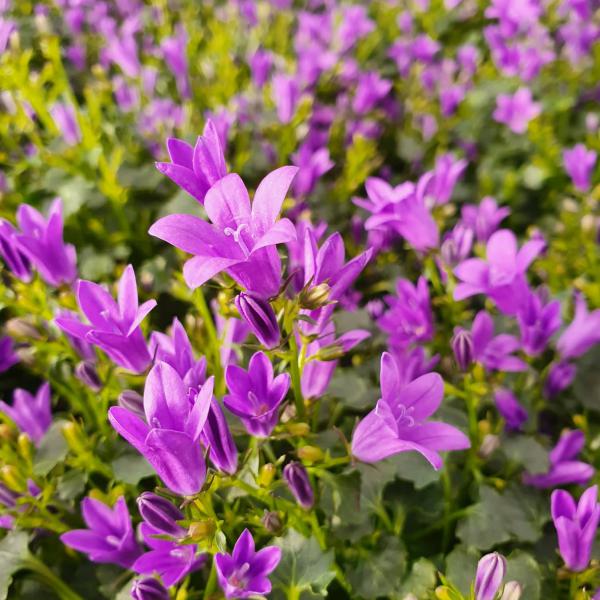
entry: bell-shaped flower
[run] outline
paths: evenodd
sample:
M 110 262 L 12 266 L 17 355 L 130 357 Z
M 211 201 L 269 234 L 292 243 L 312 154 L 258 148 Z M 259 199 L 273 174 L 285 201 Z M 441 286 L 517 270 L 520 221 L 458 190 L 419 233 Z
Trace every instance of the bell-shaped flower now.
M 573 320 L 560 336 L 557 342 L 557 349 L 563 359 L 568 359 L 580 357 L 589 349 L 600 341 L 600 309 L 589 312 L 585 300 L 581 294 L 577 293 L 575 296 L 575 314 Z
M 0 337 L 0 373 L 1 373 L 7 370 L 15 364 L 19 362 L 19 358 L 14 350 L 12 338 L 8 336 Z
M 198 392 L 186 389 L 182 379 L 172 367 L 165 363 L 158 363 L 152 369 L 147 377 L 144 392 L 144 403 L 145 421 L 136 414 L 120 406 L 112 407 L 109 411 L 109 419 L 114 428 L 133 446 L 143 455 L 169 489 L 178 494 L 185 495 L 192 495 L 200 491 L 205 479 L 206 467 L 200 443 L 200 438 L 210 410 L 213 391 L 213 378 L 208 379 Z
M 47 220 L 36 209 L 26 204 L 21 204 L 17 211 L 17 222 L 21 231 L 16 237 L 22 252 L 38 271 L 43 279 L 50 285 L 57 287 L 63 283 L 71 283 L 77 276 L 76 261 L 76 251 L 73 245 L 63 243 L 63 227 L 62 202 L 58 197 L 51 204 Z
M 431 179 L 429 180 L 425 194 L 433 198 L 436 205 L 446 204 L 450 199 L 457 183 L 464 173 L 469 163 L 464 159 L 457 159 L 450 153 L 439 156 L 436 160 Z
M 479 242 L 487 242 L 491 235 L 497 230 L 499 225 L 511 212 L 508 207 L 499 207 L 494 198 L 486 195 L 478 205 L 468 204 L 464 205 L 461 210 L 461 221 L 474 232 L 476 237 Z
M 257 352 L 250 359 L 247 371 L 236 365 L 231 365 L 227 367 L 225 378 L 230 393 L 224 397 L 225 407 L 240 418 L 249 434 L 260 437 L 268 437 L 271 433 L 278 421 L 278 410 L 289 389 L 290 383 L 290 377 L 286 372 L 274 377 L 273 367 L 268 357 L 262 352 Z
M 563 164 L 572 181 L 575 188 L 582 192 L 587 192 L 591 184 L 591 177 L 597 158 L 597 153 L 592 150 L 588 150 L 584 144 L 577 144 L 572 148 L 563 150 Z
M 526 484 L 539 488 L 554 488 L 558 486 L 571 484 L 584 485 L 593 477 L 595 471 L 593 466 L 582 461 L 575 460 L 583 448 L 585 441 L 584 433 L 578 430 L 564 432 L 558 442 L 549 454 L 550 465 L 547 473 L 537 474 L 526 473 L 523 479 Z
M 215 123 L 209 119 L 206 123 L 202 136 L 198 136 L 194 147 L 182 140 L 170 137 L 167 141 L 167 149 L 172 162 L 156 162 L 156 168 L 201 203 L 204 203 L 205 197 L 210 187 L 225 176 L 227 172 L 223 151 Z
M 61 535 L 60 539 L 64 544 L 81 552 L 86 553 L 93 562 L 116 564 L 129 569 L 141 553 L 141 549 L 136 541 L 129 512 L 124 498 L 120 497 L 112 509 L 99 500 L 87 496 L 81 503 L 83 518 L 88 528 L 69 531 Z
M 277 294 L 281 281 L 281 262 L 275 246 L 296 239 L 296 230 L 289 219 L 278 219 L 281 207 L 297 168 L 288 166 L 277 169 L 266 176 L 258 186 L 251 205 L 247 189 L 238 174 L 230 174 L 221 179 L 210 188 L 205 199 L 205 209 L 212 224 L 192 215 L 171 215 L 164 217 L 153 224 L 149 233 L 195 256 L 184 265 L 184 277 L 190 289 L 198 287 L 222 271 L 226 271 L 236 282 L 249 291 L 268 297 Z
M 4 401 L 0 401 L 0 412 L 6 415 L 18 426 L 20 430 L 28 435 L 36 445 L 40 442 L 42 438 L 52 423 L 50 386 L 47 382 L 42 384 L 34 396 L 30 392 L 19 388 L 14 390 L 13 395 L 13 401 L 12 405 L 8 405 Z
M 381 398 L 377 403 L 376 408 L 358 423 L 352 438 L 352 454 L 361 461 L 371 463 L 379 461 L 401 452 L 416 451 L 423 455 L 437 471 L 442 465 L 441 451 L 466 449 L 470 447 L 469 439 L 460 431 L 454 427 L 444 423 L 426 420 L 439 408 L 443 397 L 443 380 L 438 373 L 430 373 L 419 377 L 406 385 L 402 385 L 395 360 L 390 353 L 383 353 L 381 360 Z
M 9 269 L 16 277 L 25 282 L 31 281 L 31 265 L 28 258 L 20 246 L 17 238 L 18 232 L 10 222 L 0 218 L 0 256 L 4 261 Z
M 281 559 L 281 548 L 274 546 L 268 546 L 257 552 L 251 533 L 246 528 L 237 540 L 231 555 L 226 553 L 217 553 L 214 558 L 219 584 L 227 598 L 246 598 L 254 596 L 263 596 L 269 594 L 271 590 L 271 584 L 267 576 L 277 567 Z
M 551 514 L 557 533 L 560 553 L 567 567 L 571 570 L 577 572 L 585 570 L 588 566 L 590 561 L 592 548 L 600 519 L 600 506 L 597 499 L 599 488 L 595 485 L 584 491 L 577 504 L 568 492 L 561 490 L 556 490 L 552 493 L 551 502 Z
M 561 327 L 561 311 L 560 302 L 556 300 L 545 304 L 542 293 L 529 291 L 526 296 L 524 302 L 518 312 L 517 316 L 521 333 L 521 342 L 523 350 L 530 356 L 537 356 L 544 350 L 553 334 Z
M 124 271 L 119 283 L 117 302 L 104 287 L 89 281 L 79 279 L 76 292 L 79 306 L 90 324 L 85 324 L 76 319 L 68 317 L 58 317 L 55 322 L 65 333 L 98 346 L 118 365 L 133 372 L 139 373 L 145 370 L 151 359 L 140 325 L 143 320 L 156 305 L 156 300 L 150 300 L 139 306 L 135 274 L 132 266 L 128 265 Z
M 455 268 L 454 272 L 460 281 L 454 291 L 454 300 L 461 300 L 477 294 L 484 294 L 494 301 L 500 310 L 506 314 L 515 315 L 525 300 L 528 290 L 525 277 L 526 270 L 534 259 L 541 253 L 546 244 L 540 240 L 529 240 L 518 250 L 516 237 L 510 230 L 504 229 L 493 233 L 486 244 L 486 259 L 476 258 L 467 259 Z

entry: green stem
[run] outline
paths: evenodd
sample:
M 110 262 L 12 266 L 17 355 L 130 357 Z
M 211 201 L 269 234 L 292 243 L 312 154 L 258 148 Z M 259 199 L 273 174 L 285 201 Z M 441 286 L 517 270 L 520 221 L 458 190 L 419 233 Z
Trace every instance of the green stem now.
M 44 564 L 36 558 L 32 556 L 23 561 L 23 568 L 32 571 L 38 579 L 52 589 L 61 600 L 84 600 L 75 592 L 60 578 Z
M 218 396 L 224 394 L 224 384 L 223 371 L 221 363 L 220 350 L 220 343 L 214 322 L 212 314 L 207 303 L 201 287 L 196 290 L 196 304 L 204 323 L 209 340 L 210 349 L 213 356 L 213 370 L 215 377 L 215 391 Z
M 204 592 L 203 597 L 204 600 L 208 600 L 215 591 L 217 583 L 217 575 L 214 557 L 213 558 L 209 575 Z
M 310 516 L 310 521 L 313 532 L 322 550 L 327 550 L 327 544 L 319 523 L 315 511 L 311 511 Z
M 450 516 L 452 512 L 452 505 L 453 501 L 452 494 L 452 487 L 449 469 L 447 462 L 442 472 L 442 482 L 444 498 L 444 519 L 442 545 L 444 553 L 448 547 L 450 540 L 450 529 L 451 523 Z
M 304 399 L 303 398 L 301 388 L 301 381 L 299 365 L 299 351 L 294 332 L 292 331 L 289 340 L 290 349 L 292 354 L 290 362 L 290 367 L 296 410 L 298 418 L 302 419 L 305 415 Z

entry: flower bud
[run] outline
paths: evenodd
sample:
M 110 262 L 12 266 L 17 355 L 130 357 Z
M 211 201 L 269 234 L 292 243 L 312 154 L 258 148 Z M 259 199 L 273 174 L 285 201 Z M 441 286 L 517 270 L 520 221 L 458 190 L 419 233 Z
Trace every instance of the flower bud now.
M 81 361 L 75 368 L 75 376 L 92 390 L 92 391 L 97 392 L 101 390 L 103 386 L 93 362 L 89 361 Z
M 281 530 L 283 525 L 281 517 L 279 513 L 274 511 L 265 511 L 261 520 L 263 525 L 268 532 L 276 536 Z
M 520 584 L 516 581 L 508 581 L 505 586 L 502 594 L 500 600 L 519 600 L 522 594 L 522 588 Z
M 342 347 L 336 344 L 325 346 L 320 349 L 319 350 L 314 357 L 314 359 L 325 362 L 330 361 L 337 360 L 343 357 L 345 353 Z
M 302 447 L 298 449 L 297 454 L 299 458 L 308 462 L 318 462 L 324 459 L 324 453 L 319 447 L 307 445 Z
M 7 507 L 11 507 L 15 506 L 17 498 L 19 497 L 18 494 L 7 487 L 4 484 L 0 483 L 0 506 Z
M 5 325 L 6 333 L 15 338 L 23 338 L 36 340 L 40 340 L 41 336 L 38 330 L 33 325 L 23 318 L 12 318 L 7 321 Z
M 500 553 L 495 552 L 486 555 L 481 558 L 478 564 L 477 568 L 475 586 L 475 600 L 494 600 L 504 578 L 506 569 L 506 559 Z
M 471 333 L 468 331 L 461 328 L 456 331 L 451 343 L 452 348 L 458 368 L 462 371 L 467 371 L 470 365 L 473 361 L 473 342 Z
M 299 504 L 305 509 L 310 509 L 314 503 L 314 493 L 306 469 L 299 462 L 291 462 L 283 470 L 283 476 L 290 490 Z
M 235 304 L 242 318 L 246 322 L 261 344 L 270 350 L 279 344 L 280 338 L 280 332 L 275 313 L 268 300 L 261 298 L 254 294 L 242 292 L 235 298 Z
M 317 285 L 306 288 L 303 288 L 298 297 L 299 303 L 301 308 L 311 310 L 315 310 L 324 306 L 329 303 L 330 286 L 326 283 L 322 283 Z
M 78 424 L 72 421 L 64 424 L 62 428 L 62 432 L 70 449 L 77 454 L 83 454 L 86 450 L 85 435 Z
M 0 475 L 8 487 L 14 490 L 22 490 L 26 489 L 26 481 L 18 470 L 14 465 L 4 465 L 0 470 Z
M 185 529 L 176 523 L 176 521 L 183 520 L 184 516 L 182 512 L 168 500 L 151 492 L 144 492 L 137 498 L 138 509 L 142 517 L 147 523 L 165 534 L 178 538 L 185 536 Z
M 143 402 L 143 397 L 137 392 L 133 390 L 124 390 L 119 396 L 117 401 L 118 405 L 145 419 L 145 416 Z
M 20 433 L 17 439 L 17 443 L 20 453 L 23 458 L 29 462 L 31 462 L 33 457 L 34 452 L 34 448 L 31 439 L 28 434 L 24 433 Z
M 276 472 L 276 467 L 271 463 L 267 463 L 262 466 L 259 473 L 258 478 L 258 484 L 262 487 L 268 487 L 272 482 L 275 476 Z
M 488 434 L 484 436 L 484 437 L 480 447 L 478 451 L 479 456 L 484 459 L 489 457 L 499 448 L 500 444 L 500 440 L 498 436 L 493 434 Z
M 565 361 L 560 362 L 552 365 L 548 373 L 548 375 L 544 385 L 543 391 L 546 398 L 551 399 L 559 393 L 571 385 L 575 377 L 576 371 L 576 366 Z
M 299 423 L 290 423 L 286 426 L 290 434 L 295 437 L 304 437 L 310 433 L 310 426 L 306 423 L 301 422 Z
M 192 522 L 188 529 L 187 534 L 193 541 L 199 541 L 213 538 L 215 534 L 216 530 L 215 522 L 211 519 Z
M 130 593 L 132 600 L 169 600 L 169 593 L 165 587 L 155 577 L 145 577 L 143 578 L 134 580 L 131 587 Z
M 12 440 L 15 436 L 15 432 L 13 428 L 9 425 L 5 423 L 1 423 L 3 424 L 0 424 L 0 439 L 2 439 L 6 441 L 8 441 Z

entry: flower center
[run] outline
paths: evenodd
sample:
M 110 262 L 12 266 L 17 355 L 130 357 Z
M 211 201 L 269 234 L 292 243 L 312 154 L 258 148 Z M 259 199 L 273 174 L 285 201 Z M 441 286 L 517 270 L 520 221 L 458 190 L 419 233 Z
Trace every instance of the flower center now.
M 110 535 L 106 537 L 106 542 L 109 544 L 114 547 L 118 547 L 120 544 L 120 540 L 116 536 Z
M 244 589 L 248 583 L 246 575 L 250 568 L 250 564 L 247 562 L 241 565 L 238 569 L 236 569 L 228 579 L 229 584 L 239 589 Z
M 398 427 L 411 427 L 415 425 L 415 420 L 412 415 L 414 411 L 414 407 L 407 408 L 403 405 L 401 403 L 398 407 L 398 413 L 395 418 Z
M 234 230 L 233 228 L 227 227 L 224 230 L 224 234 L 227 236 L 232 236 L 234 240 L 238 245 L 244 254 L 247 259 L 250 254 L 250 252 L 241 234 L 243 231 L 248 229 L 248 224 L 242 223 Z

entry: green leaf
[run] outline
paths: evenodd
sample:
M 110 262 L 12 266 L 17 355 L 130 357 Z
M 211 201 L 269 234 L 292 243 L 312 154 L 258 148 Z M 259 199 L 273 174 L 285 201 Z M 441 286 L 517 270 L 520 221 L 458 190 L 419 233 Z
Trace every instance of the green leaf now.
M 154 474 L 154 470 L 140 453 L 127 453 L 114 460 L 112 464 L 113 469 L 116 479 L 125 483 L 135 485 L 142 479 L 150 476 Z
M 329 584 L 335 576 L 335 572 L 332 567 L 334 560 L 334 553 L 332 549 L 326 552 L 322 551 L 316 539 L 312 538 L 307 539 L 293 529 L 289 529 L 284 537 L 278 538 L 274 541 L 282 550 L 282 558 L 277 568 L 271 577 L 272 584 L 286 591 L 291 590 L 312 592 L 324 596 Z
M 57 488 L 57 494 L 60 499 L 64 501 L 72 500 L 83 493 L 87 479 L 87 474 L 84 472 L 74 468 L 66 473 L 58 479 Z
M 366 380 L 353 371 L 348 369 L 339 369 L 335 372 L 328 389 L 328 394 L 340 399 L 344 405 L 356 410 L 363 410 L 374 406 L 378 394 L 378 390 Z
M 427 460 L 420 454 L 416 452 L 405 452 L 392 457 L 388 460 L 394 467 L 399 478 L 412 482 L 416 489 L 421 489 L 439 480 L 440 476 L 440 472 L 435 470 Z
M 29 555 L 28 544 L 28 537 L 27 533 L 20 531 L 10 531 L 0 542 L 0 600 L 3 600 L 7 598 L 9 588 L 11 584 L 13 574 L 21 568 Z
M 532 556 L 524 552 L 517 550 L 507 557 L 507 569 L 504 581 L 507 582 L 513 580 L 519 582 L 522 588 L 522 595 L 520 600 L 539 600 L 541 596 L 541 574 L 539 565 Z
M 460 591 L 463 595 L 467 596 L 470 591 L 471 585 L 475 578 L 476 570 L 480 555 L 475 549 L 462 546 L 456 546 L 446 558 L 445 575 L 448 581 Z
M 520 465 L 526 466 L 528 471 L 535 473 L 542 473 L 547 471 L 549 464 L 548 453 L 545 447 L 532 437 L 521 435 L 508 436 L 502 440 L 501 447 L 502 450 L 509 460 L 513 461 Z
M 361 597 L 367 599 L 393 595 L 399 592 L 406 567 L 406 553 L 399 539 L 395 537 L 387 536 L 380 539 L 375 550 L 363 559 L 359 559 L 358 563 L 347 576 L 356 594 Z
M 466 544 L 481 550 L 486 550 L 503 543 L 510 541 L 515 541 L 532 543 L 538 540 L 541 535 L 541 529 L 548 517 L 542 513 L 539 494 L 534 490 L 513 487 L 509 488 L 502 494 L 490 487 L 484 485 L 481 489 L 480 501 L 472 507 L 470 514 L 458 525 L 457 536 Z
M 408 594 L 412 594 L 418 598 L 424 597 L 435 588 L 437 580 L 436 569 L 433 563 L 424 558 L 420 558 L 414 563 L 410 572 L 401 585 L 398 597 L 405 598 Z
M 55 421 L 48 430 L 42 439 L 38 447 L 35 458 L 33 468 L 34 475 L 45 476 L 60 462 L 64 460 L 68 452 L 68 447 L 62 431 L 65 421 Z

